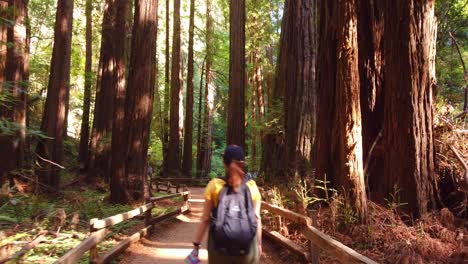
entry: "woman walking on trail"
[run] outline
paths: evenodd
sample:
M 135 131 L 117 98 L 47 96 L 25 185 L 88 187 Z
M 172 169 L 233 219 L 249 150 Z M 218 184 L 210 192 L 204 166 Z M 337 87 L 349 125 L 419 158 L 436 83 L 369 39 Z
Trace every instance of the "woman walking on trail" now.
M 202 239 L 209 226 L 208 245 L 208 259 L 211 264 L 258 264 L 262 250 L 261 237 L 261 220 L 260 216 L 261 196 L 255 181 L 251 180 L 246 171 L 245 155 L 243 149 L 236 145 L 230 145 L 225 150 L 223 154 L 223 161 L 225 168 L 226 174 L 225 178 L 216 178 L 210 181 L 205 190 L 205 202 L 201 222 L 198 228 L 194 242 L 194 250 L 191 256 L 187 257 L 187 263 L 198 263 L 198 251 Z

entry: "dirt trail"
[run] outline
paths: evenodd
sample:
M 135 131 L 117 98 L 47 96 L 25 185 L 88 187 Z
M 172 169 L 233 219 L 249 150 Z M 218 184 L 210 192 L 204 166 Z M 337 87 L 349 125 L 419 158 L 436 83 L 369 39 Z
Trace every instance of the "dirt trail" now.
M 183 263 L 184 258 L 192 251 L 192 243 L 201 215 L 203 204 L 203 188 L 191 188 L 191 203 L 192 207 L 190 213 L 186 215 L 180 215 L 175 219 L 164 222 L 155 227 L 153 234 L 150 238 L 140 240 L 140 242 L 133 245 L 127 250 L 120 263 L 127 264 L 127 263 L 138 264 L 168 264 Z M 264 243 L 264 256 L 262 256 L 261 263 L 285 263 L 280 259 L 284 259 L 279 254 L 284 256 L 282 250 L 265 241 Z M 206 249 L 207 242 L 205 237 L 200 254 L 201 263 L 207 263 L 208 255 Z

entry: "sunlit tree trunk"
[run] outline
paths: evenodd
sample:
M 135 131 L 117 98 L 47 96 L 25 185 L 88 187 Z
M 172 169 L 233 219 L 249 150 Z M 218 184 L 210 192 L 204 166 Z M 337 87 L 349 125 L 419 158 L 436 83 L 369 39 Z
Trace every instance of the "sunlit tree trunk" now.
M 195 1 L 191 0 L 190 5 L 190 13 L 189 36 L 189 41 L 187 81 L 186 113 L 185 120 L 185 125 L 184 148 L 182 170 L 183 174 L 188 177 L 192 177 L 192 162 L 193 128 L 193 116 L 194 94 L 194 52 L 193 48 L 194 42 L 194 28 L 195 6 Z
M 166 17 L 165 30 L 165 76 L 164 97 L 164 101 L 163 114 L 164 114 L 163 121 L 163 170 L 164 174 L 168 174 L 168 155 L 169 133 L 169 123 L 170 107 L 169 109 L 170 101 L 170 41 L 170 4 L 169 0 L 166 0 L 166 8 L 165 13 Z
M 262 124 L 265 120 L 265 103 L 263 75 L 264 74 L 263 70 L 262 61 L 260 57 L 261 55 L 259 50 L 257 50 L 255 56 L 256 66 L 255 71 L 256 71 L 255 75 L 256 83 L 255 87 L 256 91 L 256 101 L 257 99 L 256 105 L 258 110 L 258 114 L 256 117 L 256 123 L 259 128 L 259 141 L 263 143 L 264 137 L 264 129 Z M 252 165 L 254 169 L 257 169 L 257 159 L 254 159 L 254 164 Z
M 126 155 L 128 147 L 126 139 L 128 135 L 125 129 L 128 124 L 125 121 L 125 110 L 126 85 L 125 81 L 126 65 L 126 50 L 125 32 L 127 32 L 126 23 L 124 14 L 127 14 L 128 0 L 117 0 L 116 5 L 116 22 L 113 34 L 116 38 L 116 43 L 114 53 L 117 77 L 115 93 L 114 108 L 112 130 L 111 153 L 112 155 L 110 177 L 110 202 L 126 204 L 131 198 L 127 189 L 126 173 L 125 169 L 126 163 Z
M 245 0 L 230 0 L 230 56 L 229 79 L 228 119 L 227 130 L 227 144 L 235 144 L 241 146 L 245 149 L 245 89 L 246 85 L 245 56 L 245 31 L 246 11 Z
M 201 176 L 201 168 L 202 164 L 201 159 L 201 144 L 203 121 L 202 122 L 203 115 L 202 111 L 203 107 L 203 82 L 205 70 L 205 68 L 206 56 L 203 62 L 200 72 L 200 73 L 199 96 L 198 107 L 198 117 L 197 138 L 197 149 L 196 170 L 196 174 L 199 179 Z
M 214 86 L 213 60 L 214 50 L 213 41 L 214 27 L 213 29 L 214 21 L 212 15 L 212 0 L 207 0 L 206 19 L 207 19 L 206 28 L 206 39 L 207 47 L 206 45 L 207 52 L 205 69 L 206 75 L 204 99 L 204 113 L 199 154 L 199 163 L 197 167 L 202 178 L 207 177 L 210 171 L 211 165 L 212 143 L 213 120 L 214 98 L 215 87 Z
M 317 132 L 318 139 L 317 146 L 317 176 L 322 179 L 326 177 L 334 184 L 341 194 L 349 199 L 357 215 L 362 221 L 366 221 L 367 211 L 367 204 L 363 171 L 360 100 L 360 89 L 358 63 L 357 22 L 357 6 L 355 0 L 322 2 L 320 25 L 321 33 L 319 77 L 318 114 L 317 127 L 321 128 Z
M 73 0 L 58 0 L 56 17 L 54 35 L 54 42 L 50 70 L 49 81 L 45 106 L 42 120 L 41 129 L 49 138 L 40 140 L 37 147 L 38 162 L 40 166 L 38 172 L 40 182 L 58 189 L 60 180 L 59 173 L 60 169 L 56 164 L 62 164 L 63 154 L 63 140 L 68 101 L 67 102 L 70 85 L 70 70 L 71 48 L 72 30 L 73 8 Z
M 27 96 L 28 86 L 26 73 L 25 71 L 28 66 L 27 45 L 27 10 L 28 0 L 8 0 L 13 23 L 7 30 L 7 39 L 8 45 L 6 57 L 5 77 L 7 84 L 0 95 L 0 102 L 2 96 L 8 96 L 7 102 L 8 106 L 4 111 L 0 118 L 14 123 L 15 127 L 12 135 L 8 136 L 0 134 L 0 184 L 3 184 L 6 179 L 5 177 L 10 171 L 14 170 L 21 169 L 24 164 L 25 154 L 26 128 Z
M 133 25 L 132 44 L 132 50 L 128 78 L 128 82 L 125 107 L 125 132 L 122 134 L 127 136 L 127 141 L 124 145 L 128 150 L 124 152 L 125 156 L 125 171 L 127 183 L 127 189 L 132 200 L 140 201 L 148 197 L 147 178 L 147 156 L 149 141 L 155 82 L 156 58 L 156 42 L 158 10 L 158 0 L 137 0 L 135 4 L 135 17 Z
M 89 119 L 91 99 L 91 93 L 92 69 L 92 11 L 93 7 L 92 4 L 92 0 L 87 0 L 86 3 L 86 50 L 85 73 L 84 95 L 83 104 L 83 113 L 82 118 L 80 139 L 79 148 L 79 157 L 80 167 L 84 168 L 86 162 L 88 157 L 89 147 Z
M 180 174 L 181 159 L 180 154 L 180 141 L 181 137 L 179 124 L 180 120 L 180 93 L 182 86 L 181 53 L 181 35 L 180 12 L 180 0 L 174 0 L 174 28 L 173 35 L 172 56 L 171 79 L 170 121 L 168 153 L 168 175 L 178 177 Z
M 417 0 L 399 0 L 385 2 L 384 14 L 385 24 L 385 38 L 384 42 L 385 56 L 385 99 L 383 131 L 383 141 L 385 152 L 383 174 L 382 180 L 386 188 L 384 196 L 394 192 L 394 188 L 399 189 L 399 198 L 402 203 L 408 203 L 402 208 L 407 210 L 417 217 L 427 212 L 428 208 L 436 206 L 437 186 L 436 176 L 434 172 L 433 121 L 433 89 L 434 81 L 431 77 L 431 67 L 435 36 L 434 0 L 425 1 Z
M 110 169 L 110 148 L 112 125 L 112 121 L 114 110 L 114 101 L 117 78 L 115 62 L 115 43 L 117 42 L 114 32 L 116 18 L 116 10 L 117 0 L 106 0 L 104 8 L 104 14 L 102 24 L 102 33 L 99 68 L 96 87 L 96 91 L 94 113 L 93 126 L 90 143 L 90 153 L 87 167 L 88 169 L 87 179 L 89 183 L 97 178 L 108 178 Z M 125 16 L 118 19 L 125 19 Z
M 257 121 L 257 103 L 256 94 L 257 78 L 256 74 L 257 74 L 256 68 L 254 68 L 250 77 L 251 99 L 250 97 L 251 107 L 251 143 L 250 154 L 249 152 L 251 159 L 251 166 L 254 170 L 256 168 L 257 148 L 257 143 L 256 145 L 257 137 L 257 127 L 256 129 Z

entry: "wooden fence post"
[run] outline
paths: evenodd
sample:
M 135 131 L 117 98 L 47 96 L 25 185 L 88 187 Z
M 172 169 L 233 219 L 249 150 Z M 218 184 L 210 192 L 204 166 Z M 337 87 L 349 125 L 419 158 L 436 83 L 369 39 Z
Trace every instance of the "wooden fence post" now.
M 313 264 L 317 264 L 319 263 L 319 259 L 320 249 L 314 244 L 312 240 L 310 240 L 310 247 L 311 263 Z M 312 220 L 312 226 L 317 227 L 317 210 L 311 209 L 313 210 L 308 210 L 308 214 L 309 216 Z
M 145 227 L 149 227 L 147 226 L 151 225 L 152 215 L 152 209 L 150 209 L 145 212 Z M 150 198 L 147 198 L 146 201 L 147 204 L 150 203 L 155 207 L 155 202 L 152 202 Z M 146 235 L 148 238 L 152 233 L 153 228 L 149 228 L 149 229 Z
M 96 263 L 99 256 L 98 257 L 98 252 L 97 245 L 95 245 L 90 248 L 90 263 Z M 94 222 L 98 220 L 98 218 L 94 218 L 90 220 L 90 235 L 97 231 L 94 227 Z

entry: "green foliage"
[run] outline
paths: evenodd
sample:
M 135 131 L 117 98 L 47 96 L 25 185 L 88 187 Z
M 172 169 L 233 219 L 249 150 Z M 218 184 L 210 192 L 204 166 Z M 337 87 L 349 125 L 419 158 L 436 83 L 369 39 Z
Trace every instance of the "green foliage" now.
M 394 213 L 398 214 L 402 211 L 400 209 L 404 206 L 408 204 L 409 203 L 405 203 L 401 202 L 400 195 L 401 190 L 396 183 L 393 187 L 392 193 L 390 193 L 390 197 L 387 199 L 386 197 L 385 200 L 387 204 L 387 205 Z

